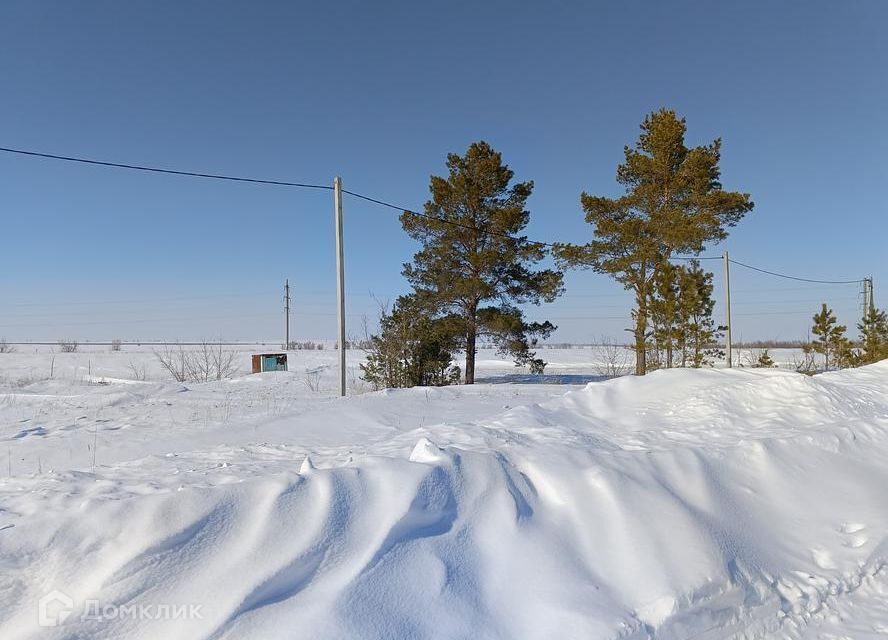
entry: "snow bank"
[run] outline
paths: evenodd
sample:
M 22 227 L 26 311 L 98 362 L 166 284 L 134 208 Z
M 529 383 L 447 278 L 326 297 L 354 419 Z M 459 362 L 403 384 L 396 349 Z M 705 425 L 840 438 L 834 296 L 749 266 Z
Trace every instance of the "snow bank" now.
M 96 467 L 8 478 L 0 486 L 0 638 L 19 638 L 801 638 L 829 632 L 860 638 L 883 631 L 888 541 L 888 363 L 812 378 L 781 371 L 670 371 L 588 385 L 551 399 L 509 398 L 512 388 L 453 389 L 392 391 L 326 404 L 316 413 L 278 415 L 268 428 L 269 441 L 232 445 L 218 429 L 206 446 Z M 53 589 L 73 599 L 71 614 L 57 627 L 38 627 L 37 602 Z M 438 414 L 464 400 L 479 419 L 397 421 L 397 415 Z M 158 614 L 188 605 L 192 615 L 174 618 Z M 80 615 L 89 607 L 108 614 L 99 620 Z

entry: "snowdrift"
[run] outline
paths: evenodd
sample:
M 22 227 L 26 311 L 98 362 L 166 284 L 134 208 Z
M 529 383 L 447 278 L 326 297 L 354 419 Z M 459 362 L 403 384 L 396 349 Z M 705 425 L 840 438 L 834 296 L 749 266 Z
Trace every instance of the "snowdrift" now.
M 347 444 L 300 446 L 300 434 L 249 449 L 223 445 L 124 462 L 90 471 L 67 471 L 5 480 L 0 489 L 0 638 L 24 638 L 263 638 L 736 638 L 875 637 L 888 631 L 888 490 L 888 363 L 811 378 L 779 371 L 669 371 L 588 385 L 548 401 L 504 409 L 502 396 L 491 395 L 500 411 L 485 419 L 398 429 L 361 429 L 347 423 L 357 402 L 406 413 L 443 391 L 408 390 L 334 403 L 317 429 L 348 433 Z M 53 590 L 72 598 L 70 615 L 53 627 L 38 625 L 37 602 Z M 282 414 L 274 433 L 283 432 L 291 419 Z M 165 615 L 189 604 L 190 615 Z

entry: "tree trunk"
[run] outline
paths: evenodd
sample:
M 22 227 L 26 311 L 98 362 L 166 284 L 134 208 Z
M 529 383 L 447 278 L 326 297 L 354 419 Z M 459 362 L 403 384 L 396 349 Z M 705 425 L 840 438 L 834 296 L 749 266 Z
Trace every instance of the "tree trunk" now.
M 643 291 L 636 291 L 637 305 L 636 325 L 634 330 L 636 358 L 636 369 L 635 374 L 641 376 L 645 375 L 646 371 L 646 343 L 645 339 L 647 324 L 647 294 Z
M 474 384 L 475 374 L 475 364 L 476 348 L 477 332 L 474 323 L 468 329 L 466 337 L 466 350 L 465 373 L 465 384 Z

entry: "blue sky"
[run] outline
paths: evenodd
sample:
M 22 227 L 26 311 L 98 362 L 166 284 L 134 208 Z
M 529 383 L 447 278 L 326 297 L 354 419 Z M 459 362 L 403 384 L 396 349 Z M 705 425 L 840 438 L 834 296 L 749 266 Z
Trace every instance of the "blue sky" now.
M 444 156 L 482 138 L 501 150 L 519 179 L 534 179 L 529 237 L 582 243 L 591 236 L 577 201 L 580 191 L 616 196 L 615 169 L 645 113 L 666 106 L 687 117 L 689 145 L 722 137 L 724 187 L 750 192 L 757 206 L 724 245 L 709 249 L 769 269 L 826 280 L 874 276 L 877 304 L 888 281 L 883 253 L 888 229 L 884 191 L 888 178 L 888 38 L 888 3 L 878 0 L 848 2 L 445 2 L 41 2 L 8 0 L 0 5 L 0 146 L 179 169 L 328 184 L 339 174 L 346 188 L 416 209 L 427 199 L 429 175 L 444 173 Z M 293 287 L 293 334 L 315 338 L 334 337 L 332 201 L 329 193 L 153 175 L 0 154 L 0 215 L 3 221 L 0 261 L 0 334 L 10 340 L 199 338 L 274 339 L 282 333 L 280 290 L 287 276 Z M 361 314 L 376 315 L 374 298 L 391 299 L 405 288 L 399 270 L 416 248 L 400 229 L 396 212 L 352 199 L 345 199 L 349 333 L 359 333 Z M 803 338 L 820 300 L 831 302 L 845 324 L 857 322 L 858 288 L 802 285 L 735 269 L 732 274 L 735 338 Z M 588 272 L 571 272 L 561 301 L 531 312 L 561 326 L 553 340 L 588 341 L 602 335 L 622 336 L 628 324 L 628 296 L 611 279 Z

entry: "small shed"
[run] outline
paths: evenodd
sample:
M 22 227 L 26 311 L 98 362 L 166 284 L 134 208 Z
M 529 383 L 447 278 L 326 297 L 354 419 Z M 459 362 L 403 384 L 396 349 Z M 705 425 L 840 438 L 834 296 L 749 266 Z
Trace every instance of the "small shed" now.
M 287 371 L 287 353 L 273 353 L 271 354 L 256 354 L 252 355 L 252 373 L 257 373 L 269 371 Z

